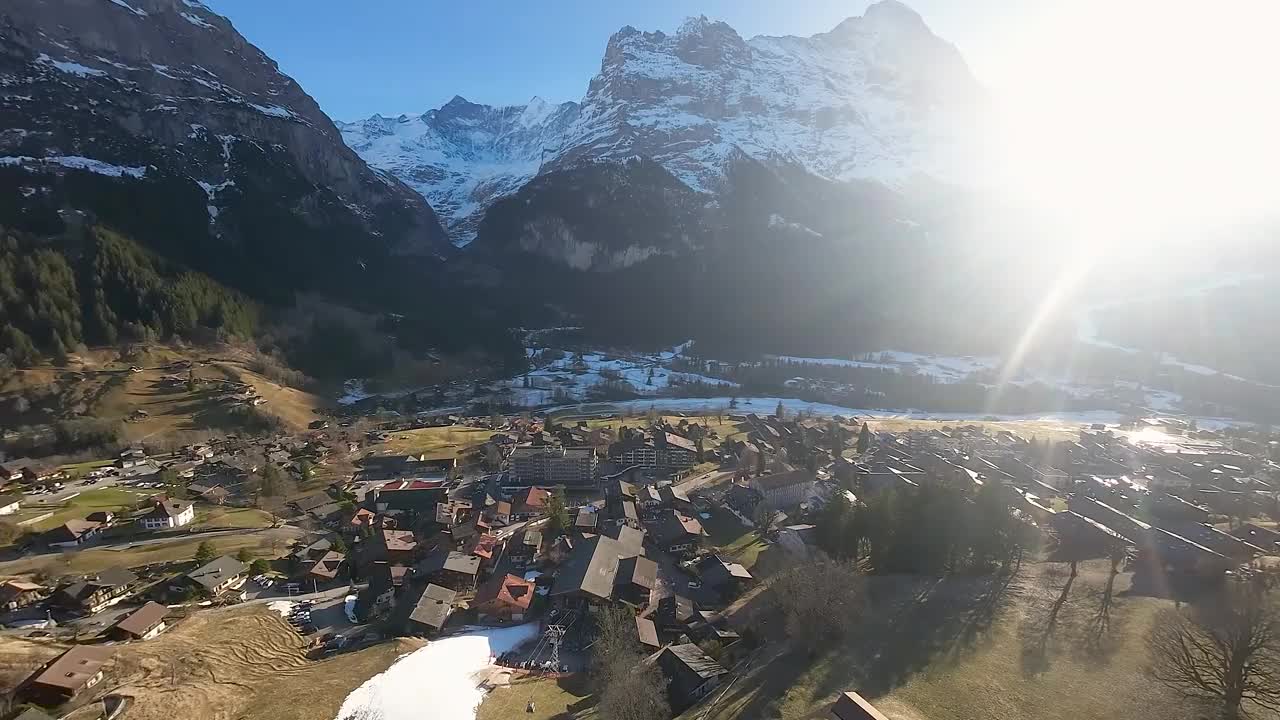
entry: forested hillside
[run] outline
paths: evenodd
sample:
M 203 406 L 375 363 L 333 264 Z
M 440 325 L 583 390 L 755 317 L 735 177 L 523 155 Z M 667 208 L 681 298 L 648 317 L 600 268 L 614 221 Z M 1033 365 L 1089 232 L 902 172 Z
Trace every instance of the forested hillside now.
M 8 229 L 0 229 L 0 348 L 9 362 L 20 367 L 30 366 L 46 356 L 58 362 L 79 345 L 152 340 L 174 336 L 191 338 L 204 331 L 248 338 L 256 328 L 257 310 L 252 301 L 205 276 L 162 260 L 125 236 L 101 226 L 73 228 L 61 237 L 41 238 Z

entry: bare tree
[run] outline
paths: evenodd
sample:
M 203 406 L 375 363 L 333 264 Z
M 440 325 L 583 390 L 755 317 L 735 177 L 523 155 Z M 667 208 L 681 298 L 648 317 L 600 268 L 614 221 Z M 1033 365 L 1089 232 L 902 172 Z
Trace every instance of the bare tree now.
M 851 563 L 818 559 L 795 566 L 777 579 L 772 586 L 776 602 L 783 614 L 788 635 L 797 641 L 797 647 L 809 647 L 815 651 L 831 643 L 837 642 L 850 632 L 856 623 L 865 598 L 865 581 Z
M 1154 679 L 1189 698 L 1204 700 L 1217 706 L 1223 720 L 1237 720 L 1252 706 L 1280 712 L 1280 619 L 1265 592 L 1249 588 L 1231 590 L 1218 599 L 1200 606 L 1179 610 L 1167 609 L 1158 614 L 1148 643 L 1151 654 L 1149 672 Z
M 663 720 L 671 716 L 663 676 L 655 663 L 646 661 L 636 645 L 634 614 L 626 608 L 609 607 L 596 614 L 596 639 L 593 645 L 591 676 L 598 699 L 597 711 L 601 717 L 625 720 Z

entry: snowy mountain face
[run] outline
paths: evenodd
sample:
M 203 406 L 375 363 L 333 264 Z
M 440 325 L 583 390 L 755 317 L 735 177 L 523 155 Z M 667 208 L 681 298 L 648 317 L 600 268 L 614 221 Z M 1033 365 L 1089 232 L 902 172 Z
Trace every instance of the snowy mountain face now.
M 391 173 L 428 199 L 447 224 L 453 242 L 462 246 L 474 238 L 479 217 L 493 200 L 511 194 L 538 173 L 546 150 L 557 151 L 564 135 L 578 117 L 577 103 L 550 104 L 537 97 L 525 106 L 492 107 L 469 102 L 458 96 L 442 107 L 417 117 L 384 118 L 378 115 L 358 123 L 338 123 L 344 141 L 374 167 Z
M 983 94 L 956 49 L 933 34 L 915 12 L 894 0 L 884 0 L 829 32 L 809 37 L 758 37 L 745 41 L 730 26 L 701 17 L 690 19 L 674 34 L 623 28 L 610 39 L 601 68 L 581 102 L 550 105 L 537 98 L 527 106 L 495 108 L 467 103 L 459 98 L 418 118 L 372 119 L 340 126 L 347 143 L 375 167 L 391 172 L 432 201 L 457 245 L 469 242 L 490 204 L 517 191 L 538 174 L 571 169 L 592 161 L 621 161 L 637 156 L 653 159 L 692 190 L 714 197 L 723 192 L 730 165 L 743 159 L 801 170 L 835 182 L 870 181 L 894 190 L 906 190 L 918 179 L 963 184 Z
M 21 198 L 0 221 L 17 225 L 65 209 L 77 209 L 134 235 L 189 266 L 250 285 L 283 285 L 277 269 L 290 262 L 304 279 L 314 270 L 335 277 L 392 256 L 430 257 L 452 252 L 439 222 L 424 198 L 390 175 L 372 169 L 344 143 L 336 127 L 310 97 L 267 56 L 243 38 L 227 20 L 195 0 L 0 0 L 0 194 Z

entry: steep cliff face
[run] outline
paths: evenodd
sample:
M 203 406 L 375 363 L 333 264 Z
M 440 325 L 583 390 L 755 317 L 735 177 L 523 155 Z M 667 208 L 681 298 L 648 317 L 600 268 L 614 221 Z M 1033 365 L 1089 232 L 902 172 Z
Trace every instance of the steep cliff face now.
M 340 133 L 309 96 L 269 58 L 239 35 L 229 22 L 196 0 L 1 0 L 0 5 L 0 169 L 0 184 L 17 198 L 0 204 L 8 224 L 52 224 L 52 210 L 81 210 L 121 226 L 166 254 L 251 290 L 301 289 L 404 256 L 429 258 L 450 252 L 442 227 L 426 200 L 394 177 L 371 168 L 342 142 Z M 279 271 L 291 264 L 304 272 L 285 275 Z
M 626 169 L 629 158 L 652 159 L 689 190 L 701 195 L 711 212 L 691 215 L 699 223 L 738 224 L 738 217 L 715 217 L 731 204 L 738 165 L 761 166 L 793 179 L 797 171 L 821 180 L 860 186 L 869 184 L 906 196 L 945 184 L 964 185 L 969 179 L 984 95 L 955 48 L 933 34 L 917 13 L 894 0 L 885 0 L 828 32 L 810 37 L 757 37 L 746 41 L 725 23 L 692 17 L 673 34 L 624 28 L 611 38 L 600 68 L 581 102 L 550 106 L 539 100 L 527 106 L 491 108 L 456 100 L 419 118 L 373 119 L 342 126 L 345 140 L 373 165 L 397 175 L 431 199 L 444 215 L 455 243 L 468 244 L 483 227 L 479 220 L 501 199 L 514 195 L 534 179 L 570 178 L 577 167 L 609 160 Z M 565 219 L 549 214 L 526 227 L 556 226 L 558 235 L 613 247 L 611 253 L 634 258 L 643 253 L 644 244 L 617 246 L 617 237 L 588 237 Z M 526 216 L 541 212 L 536 198 L 523 193 Z M 574 254 L 564 256 L 566 265 L 580 266 L 583 252 L 575 246 Z M 642 193 L 648 182 L 627 180 L 624 184 Z M 484 245 L 509 243 L 481 232 Z M 517 245 L 546 243 L 524 235 Z M 802 217 L 774 227 L 806 223 Z

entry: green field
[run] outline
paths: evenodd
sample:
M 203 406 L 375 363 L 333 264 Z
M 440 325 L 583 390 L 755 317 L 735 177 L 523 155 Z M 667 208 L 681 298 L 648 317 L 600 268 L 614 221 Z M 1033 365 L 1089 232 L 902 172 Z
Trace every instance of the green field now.
M 488 429 L 459 426 L 447 426 L 412 429 L 393 433 L 386 442 L 377 449 L 378 454 L 426 454 L 430 459 L 459 457 L 487 442 L 493 431 Z
M 191 560 L 200 542 L 209 542 L 218 554 L 231 554 L 246 548 L 257 557 L 276 557 L 286 552 L 290 540 L 300 536 L 301 530 L 280 528 L 209 537 L 189 536 L 162 543 L 144 543 L 140 541 L 114 546 L 28 556 L 15 560 L 0 563 L 0 577 L 27 575 L 40 571 L 56 576 L 95 572 L 112 567 L 135 567 L 148 564 Z
M 530 720 L 566 720 L 570 718 L 595 718 L 594 701 L 586 685 L 586 678 L 580 674 L 560 679 L 544 678 L 516 680 L 506 687 L 498 687 L 489 693 L 478 709 L 477 720 L 509 720 L 513 718 L 526 718 Z M 535 707 L 533 712 L 526 712 L 530 702 Z
M 191 526 L 196 529 L 219 528 L 265 528 L 271 526 L 271 516 L 266 512 L 253 508 L 213 507 L 198 508 L 195 519 Z
M 61 503 L 41 504 L 38 497 L 23 501 L 22 508 L 14 517 L 17 521 L 53 512 L 51 517 L 23 527 L 33 531 L 41 531 L 56 527 L 70 520 L 83 518 L 87 515 L 96 511 L 109 511 L 117 514 L 133 510 L 146 495 L 115 488 L 102 488 L 85 491 Z

